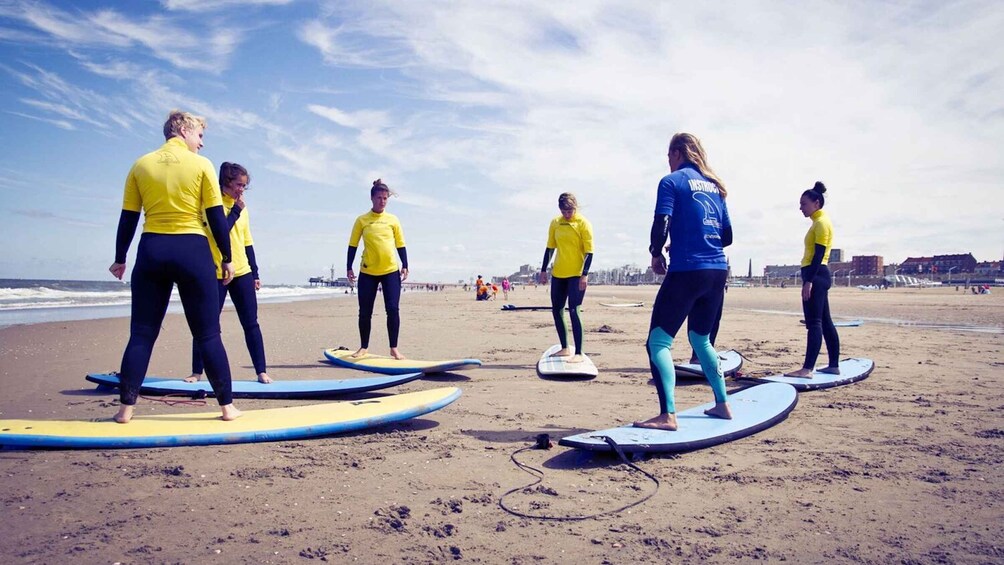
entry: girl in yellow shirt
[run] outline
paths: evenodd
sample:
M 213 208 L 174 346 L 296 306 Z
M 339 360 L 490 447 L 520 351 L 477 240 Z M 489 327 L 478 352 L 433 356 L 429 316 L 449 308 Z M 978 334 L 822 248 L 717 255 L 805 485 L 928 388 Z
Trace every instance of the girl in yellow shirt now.
M 583 331 L 580 315 L 581 306 L 588 283 L 588 273 L 593 255 L 593 235 L 591 223 L 577 211 L 578 205 L 576 197 L 569 192 L 559 195 L 558 204 L 561 214 L 552 220 L 549 227 L 548 238 L 539 279 L 541 284 L 547 284 L 547 269 L 553 252 L 558 252 L 552 269 L 551 292 L 552 313 L 561 348 L 554 356 L 570 356 L 569 363 L 583 362 L 582 351 Z M 575 349 L 569 351 L 563 312 L 567 300 Z
M 357 218 L 353 226 L 348 245 L 347 260 L 347 277 L 352 284 L 357 280 L 353 265 L 360 239 L 364 245 L 358 282 L 360 348 L 352 355 L 357 358 L 365 356 L 368 351 L 372 314 L 378 287 L 382 288 L 386 313 L 391 358 L 404 359 L 398 348 L 398 339 L 400 328 L 399 306 L 402 282 L 408 277 L 408 261 L 402 227 L 397 217 L 387 212 L 386 207 L 391 194 L 390 188 L 378 178 L 371 187 L 371 210 Z M 400 269 L 397 261 L 400 256 Z

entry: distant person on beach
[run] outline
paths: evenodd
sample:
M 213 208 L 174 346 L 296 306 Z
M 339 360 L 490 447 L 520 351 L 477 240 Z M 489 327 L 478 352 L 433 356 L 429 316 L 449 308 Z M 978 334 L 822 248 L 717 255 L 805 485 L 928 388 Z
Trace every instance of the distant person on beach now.
M 382 289 L 386 314 L 391 357 L 395 359 L 405 359 L 398 349 L 400 322 L 399 307 L 402 284 L 408 277 L 408 260 L 402 226 L 397 217 L 385 211 L 392 192 L 380 178 L 373 182 L 371 189 L 371 210 L 357 218 L 350 234 L 347 257 L 347 274 L 349 281 L 354 283 L 356 279 L 353 265 L 359 243 L 361 238 L 364 246 L 361 262 L 358 286 L 360 347 L 351 357 L 358 358 L 365 356 L 368 352 L 372 315 L 378 287 Z M 400 268 L 397 260 L 400 256 Z
M 839 337 L 831 317 L 828 299 L 828 291 L 832 285 L 832 277 L 827 265 L 833 238 L 833 225 L 828 215 L 824 210 L 826 186 L 821 182 L 816 182 L 813 188 L 803 191 L 798 205 L 803 216 L 811 219 L 812 223 L 804 239 L 804 252 L 801 264 L 802 289 L 801 294 L 803 311 L 807 333 L 807 348 L 802 368 L 784 374 L 789 377 L 812 378 L 822 343 L 825 339 L 829 362 L 828 366 L 818 371 L 822 373 L 839 374 Z
M 691 134 L 676 133 L 668 146 L 668 161 L 671 172 L 659 182 L 653 225 L 650 232 L 651 267 L 655 273 L 666 275 L 656 297 L 646 346 L 659 401 L 660 414 L 647 420 L 635 422 L 633 426 L 674 431 L 678 429 L 675 404 L 675 369 L 672 357 L 672 345 L 677 333 L 688 317 L 688 338 L 714 394 L 716 406 L 704 412 L 709 416 L 726 419 L 732 418 L 718 357 L 709 338 L 719 316 L 728 269 L 724 248 L 733 242 L 732 227 L 725 200 L 727 193 L 723 183 L 707 164 L 706 154 L 699 140 Z M 668 266 L 662 251 L 668 237 L 672 243 Z
M 216 174 L 211 161 L 199 155 L 206 123 L 203 118 L 176 110 L 171 112 L 163 128 L 166 143 L 156 150 L 141 157 L 135 162 L 126 179 L 122 210 L 117 231 L 115 260 L 108 270 L 118 279 L 122 279 L 126 269 L 126 256 L 142 212 L 146 217 L 131 278 L 131 312 L 130 335 L 120 369 L 120 407 L 114 418 L 119 423 L 129 423 L 168 306 L 173 287 L 177 284 L 185 315 L 197 348 L 205 362 L 207 375 L 221 409 L 223 420 L 234 420 L 242 414 L 232 403 L 230 366 L 220 333 L 217 281 L 213 258 L 203 224 L 204 216 L 221 255 L 220 261 L 223 285 L 230 283 L 234 275 L 230 239 Z
M 223 284 L 222 271 L 219 266 L 220 252 L 214 244 L 210 242 L 217 271 L 220 310 L 222 310 L 228 291 L 243 329 L 246 343 L 258 381 L 265 384 L 273 382 L 266 370 L 266 361 L 262 335 L 257 316 L 258 307 L 256 293 L 261 287 L 250 228 L 250 215 L 243 198 L 244 192 L 249 189 L 250 177 L 246 169 L 237 163 L 224 162 L 220 167 L 219 182 L 222 192 L 222 200 L 227 219 L 232 255 L 232 261 L 235 271 L 233 280 L 228 284 Z M 202 378 L 203 362 L 197 346 L 193 341 L 192 364 L 192 375 L 183 380 L 187 382 L 197 382 Z
M 507 277 L 502 280 L 502 288 L 504 299 L 508 301 L 508 295 L 511 288 L 511 283 Z
M 557 251 L 551 278 L 551 302 L 552 312 L 561 347 L 553 356 L 569 356 L 568 363 L 581 363 L 584 359 L 582 355 L 583 330 L 580 318 L 580 309 L 588 283 L 588 273 L 593 256 L 593 233 L 591 223 L 577 211 L 578 205 L 576 197 L 570 193 L 564 193 L 559 196 L 558 205 L 561 215 L 553 219 L 549 226 L 547 243 L 539 276 L 540 284 L 547 284 L 547 270 L 552 254 Z M 564 312 L 566 300 L 570 314 L 574 345 L 574 352 L 569 349 L 567 341 L 567 330 L 564 319 Z

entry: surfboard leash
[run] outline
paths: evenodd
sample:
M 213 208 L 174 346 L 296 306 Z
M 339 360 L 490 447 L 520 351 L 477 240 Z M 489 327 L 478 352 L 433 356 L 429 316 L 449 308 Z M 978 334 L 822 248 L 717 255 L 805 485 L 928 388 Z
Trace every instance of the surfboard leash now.
M 208 403 L 204 399 L 206 396 L 205 391 L 200 391 L 202 397 L 194 397 L 190 394 L 170 394 L 159 397 L 152 397 L 139 394 L 139 398 L 153 402 L 159 402 L 171 406 L 179 405 L 204 406 Z
M 642 474 L 655 483 L 655 489 L 641 499 L 619 508 L 589 515 L 579 516 L 560 516 L 538 515 L 524 513 L 506 506 L 505 501 L 506 497 L 518 491 L 529 489 L 542 482 L 544 474 L 541 470 L 518 461 L 515 455 L 533 449 L 550 449 L 553 445 L 550 441 L 548 434 L 540 434 L 535 437 L 536 444 L 519 448 L 511 454 L 510 458 L 517 467 L 537 478 L 533 483 L 511 489 L 500 496 L 498 504 L 503 510 L 518 517 L 544 520 L 561 521 L 578 521 L 596 518 L 612 514 L 616 514 L 643 503 L 655 495 L 659 491 L 660 482 L 656 477 L 629 461 L 622 449 L 613 439 L 607 436 L 594 436 L 608 444 L 625 464 Z

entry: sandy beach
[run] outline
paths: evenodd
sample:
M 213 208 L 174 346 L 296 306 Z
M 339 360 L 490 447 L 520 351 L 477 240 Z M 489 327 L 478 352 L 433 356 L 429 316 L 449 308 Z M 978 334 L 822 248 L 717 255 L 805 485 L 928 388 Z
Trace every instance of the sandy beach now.
M 381 394 L 458 385 L 464 395 L 451 406 L 416 419 L 350 434 L 301 441 L 137 450 L 0 450 L 0 490 L 6 535 L 0 537 L 0 559 L 5 563 L 304 563 L 313 561 L 375 563 L 610 563 L 725 562 L 1003 563 L 1004 551 L 1004 291 L 975 296 L 961 289 L 832 290 L 831 305 L 835 318 L 865 320 L 861 327 L 840 328 L 843 357 L 871 357 L 876 366 L 870 378 L 848 386 L 804 393 L 788 419 L 759 434 L 701 451 L 637 459 L 636 464 L 662 482 L 652 499 L 620 513 L 581 521 L 521 519 L 498 507 L 501 494 L 536 480 L 509 459 L 541 432 L 557 438 L 654 416 L 658 408 L 643 348 L 656 287 L 589 287 L 584 305 L 585 349 L 601 372 L 595 380 L 566 382 L 540 379 L 533 368 L 540 352 L 557 340 L 549 312 L 501 312 L 501 304 L 546 305 L 547 289 L 520 289 L 504 301 L 478 302 L 460 290 L 403 294 L 401 350 L 413 359 L 480 358 L 483 368 L 424 378 Z M 129 333 L 127 317 L 0 328 L 0 418 L 80 419 L 111 418 L 118 398 L 83 381 L 84 373 L 116 371 Z M 601 513 L 632 503 L 657 489 L 654 483 L 615 458 L 557 447 L 519 453 L 518 460 L 544 472 L 542 484 L 506 497 L 506 504 L 523 512 L 569 517 Z M 324 347 L 358 347 L 356 300 L 340 299 L 262 305 L 260 318 L 273 379 L 325 379 L 364 376 L 322 362 Z M 742 373 L 758 376 L 799 366 L 805 341 L 797 288 L 733 288 L 728 293 L 718 348 L 734 348 L 747 357 Z M 191 337 L 181 314 L 167 317 L 151 361 L 150 376 L 188 376 Z M 254 379 L 237 316 L 229 309 L 222 315 L 224 338 L 235 379 Z M 696 380 L 677 386 L 677 405 L 682 409 L 712 400 L 708 385 Z M 171 406 L 141 399 L 136 414 L 215 411 L 217 406 Z M 387 353 L 382 302 L 376 308 L 371 352 Z M 298 400 L 238 400 L 241 410 L 318 403 Z M 608 308 L 599 303 L 642 301 L 644 308 Z M 682 361 L 691 352 L 680 335 L 674 357 Z M 730 390 L 751 382 L 728 380 Z

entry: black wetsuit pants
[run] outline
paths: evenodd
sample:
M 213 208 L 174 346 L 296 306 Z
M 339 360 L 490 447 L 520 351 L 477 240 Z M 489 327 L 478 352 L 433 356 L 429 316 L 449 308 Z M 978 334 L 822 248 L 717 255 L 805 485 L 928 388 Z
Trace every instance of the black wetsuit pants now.
M 371 321 L 378 287 L 382 288 L 387 321 L 389 344 L 391 348 L 397 348 L 400 328 L 400 322 L 399 307 L 401 291 L 401 275 L 399 270 L 391 273 L 379 276 L 360 273 L 358 280 L 359 323 L 360 342 L 362 348 L 368 348 L 371 329 Z
M 173 288 L 176 283 L 188 324 L 196 345 L 205 362 L 207 376 L 220 405 L 232 404 L 231 376 L 228 358 L 221 339 L 219 319 L 219 294 L 214 264 L 207 239 L 204 235 L 186 234 L 162 234 L 144 233 L 139 242 L 137 258 L 131 277 L 132 305 L 129 342 L 124 352 L 120 372 L 120 400 L 123 405 L 134 405 L 147 371 L 153 348 L 167 310 Z
M 247 273 L 232 280 L 228 285 L 224 285 L 222 280 L 217 280 L 219 296 L 219 307 L 221 312 L 228 292 L 237 313 L 244 332 L 245 341 L 253 364 L 256 375 L 267 372 L 263 339 L 257 316 L 257 297 L 253 273 Z M 192 368 L 192 374 L 203 374 L 203 361 L 196 344 L 193 341 Z
M 812 285 L 809 300 L 802 302 L 803 310 L 807 332 L 807 346 L 803 368 L 813 371 L 824 339 L 826 345 L 830 367 L 838 367 L 840 352 L 839 337 L 831 317 L 828 299 L 828 292 L 832 284 L 832 278 L 827 265 L 820 265 L 812 281 Z M 808 267 L 802 267 L 803 282 L 811 282 L 803 280 Z

